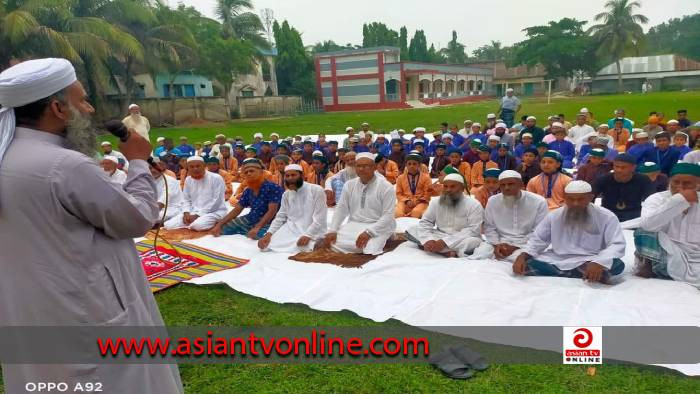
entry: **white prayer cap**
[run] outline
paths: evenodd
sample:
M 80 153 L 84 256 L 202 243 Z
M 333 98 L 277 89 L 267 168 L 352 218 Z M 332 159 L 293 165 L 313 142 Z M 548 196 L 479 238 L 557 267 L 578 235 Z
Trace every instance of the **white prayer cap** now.
M 400 133 L 405 133 L 405 130 L 403 129 L 398 129 L 397 132 Z
M 400 137 L 400 136 L 397 130 L 394 130 L 390 132 L 391 139 L 399 139 Z
M 521 138 L 527 138 L 525 137 L 533 138 L 533 135 L 530 133 L 524 133 Z
M 413 129 L 414 134 L 416 132 L 426 132 L 426 131 L 425 127 L 417 127 Z
M 139 105 L 138 105 L 134 103 L 133 103 L 129 105 L 128 108 L 130 110 L 135 108 L 139 108 Z
M 672 120 L 667 121 L 667 125 L 672 124 L 678 124 L 680 123 L 676 120 L 674 119 L 670 119 Z
M 365 122 L 364 122 L 360 125 L 363 126 L 369 126 L 369 123 Z
M 495 128 L 507 128 L 507 125 L 504 123 L 499 123 L 495 125 Z
M 506 92 L 512 92 L 515 90 L 513 88 L 510 88 L 506 89 Z
M 635 140 L 637 138 L 649 138 L 649 134 L 643 131 L 638 131 L 634 136 Z
M 448 138 L 453 139 L 453 137 L 451 133 L 445 133 L 443 134 L 442 134 L 441 138 Z
M 223 143 L 225 144 L 220 144 L 219 146 L 220 150 L 222 148 L 227 148 L 232 149 L 232 145 L 229 143 Z
M 471 127 L 479 127 L 483 126 L 480 124 L 482 123 L 476 122 L 474 123 L 473 123 Z
M 163 142 L 165 139 L 165 137 L 159 137 L 155 140 L 158 142 Z
M 261 139 L 263 138 L 263 134 L 261 133 L 255 133 L 254 136 L 254 138 L 261 138 Z
M 497 116 L 493 113 L 489 113 L 487 116 L 487 119 L 495 119 L 496 117 Z
M 375 160 L 376 155 L 368 152 L 361 152 L 356 155 L 356 161 L 360 160 L 361 159 L 369 159 L 373 161 Z
M 48 97 L 66 88 L 77 81 L 74 67 L 68 60 L 56 58 L 46 58 L 25 61 L 17 64 L 0 73 L 0 120 L 0 163 L 13 138 L 16 125 L 15 116 L 13 108 L 20 107 Z
M 589 112 L 588 108 L 584 107 L 585 108 L 581 108 L 579 112 L 582 113 L 587 113 Z
M 111 146 L 111 143 L 108 141 L 103 141 L 101 144 L 101 146 Z
M 152 162 L 157 164 L 161 162 L 160 158 L 158 157 L 152 157 Z
M 103 157 L 103 160 L 108 160 L 114 162 L 116 164 L 118 164 L 118 158 L 114 156 L 110 155 L 107 155 Z
M 350 126 L 346 127 L 345 131 L 347 132 L 350 131 L 354 131 L 354 128 Z
M 528 120 L 536 120 L 536 117 L 532 116 L 529 116 L 525 119 Z
M 564 127 L 562 123 L 558 122 L 553 122 L 551 127 L 557 127 L 562 128 Z
M 472 120 L 468 119 L 463 122 L 464 123 L 466 124 L 467 123 L 473 123 Z
M 521 174 L 516 171 L 512 170 L 505 170 L 499 175 L 498 180 L 500 180 L 514 178 L 522 180 L 522 178 Z
M 286 166 L 285 166 L 284 172 L 291 171 L 296 171 L 303 172 L 303 168 L 298 164 L 290 164 Z
M 270 134 L 270 137 L 279 137 L 279 134 L 274 132 Z
M 187 158 L 187 163 L 196 161 L 203 162 L 204 162 L 204 159 L 200 156 L 189 156 L 191 157 Z
M 357 137 L 351 137 L 350 139 L 349 137 L 349 142 L 359 142 L 359 138 Z
M 226 136 L 222 134 L 218 134 L 214 137 L 218 139 L 219 138 L 226 138 Z
M 588 182 L 580 180 L 576 180 L 569 183 L 565 188 L 565 193 L 571 194 L 575 194 L 592 193 L 592 187 Z
M 453 181 L 461 183 L 463 186 L 464 184 L 464 177 L 461 175 L 456 173 L 452 173 L 447 175 L 443 178 L 443 182 L 449 181 Z
M 323 152 L 319 150 L 314 150 L 312 154 L 312 156 L 323 156 Z
M 208 141 L 204 141 L 203 144 L 203 145 L 207 146 L 205 145 L 211 145 L 212 143 L 213 142 L 206 140 Z
M 498 136 L 496 135 L 493 135 L 489 136 L 488 140 L 490 141 L 492 140 L 496 141 L 500 141 L 502 139 Z
M 383 134 L 378 134 L 376 138 L 377 139 L 382 138 L 386 139 L 385 135 Z

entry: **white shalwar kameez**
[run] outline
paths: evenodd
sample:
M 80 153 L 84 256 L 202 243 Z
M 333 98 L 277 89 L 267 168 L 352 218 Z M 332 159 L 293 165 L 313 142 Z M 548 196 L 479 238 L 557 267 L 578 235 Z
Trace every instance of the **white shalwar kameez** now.
M 268 249 L 277 252 L 295 253 L 312 250 L 316 242 L 324 237 L 327 229 L 327 215 L 326 196 L 323 188 L 318 185 L 305 182 L 299 190 L 287 190 L 283 193 L 280 207 L 267 232 L 272 234 Z M 297 242 L 302 235 L 312 239 L 305 247 L 297 247 Z
M 375 173 L 373 177 L 367 184 L 363 184 L 359 177 L 347 181 L 344 185 L 340 200 L 335 210 L 332 222 L 329 231 L 337 233 L 337 241 L 331 245 L 334 251 L 342 253 L 359 253 L 377 255 L 382 253 L 387 240 L 394 235 L 396 227 L 394 212 L 396 204 L 396 196 L 394 186 L 383 177 L 379 176 Z M 360 249 L 356 247 L 356 241 L 359 235 L 366 231 L 371 237 L 364 248 Z M 347 223 L 343 224 L 345 218 L 349 218 Z
M 428 241 L 435 240 L 442 240 L 448 246 L 439 253 L 456 252 L 459 257 L 464 257 L 478 247 L 482 241 L 481 231 L 484 215 L 484 211 L 479 201 L 462 194 L 459 201 L 454 207 L 440 203 L 440 197 L 434 197 L 429 204 L 428 208 L 417 225 L 406 231 L 423 244 Z
M 672 279 L 688 283 L 700 289 L 700 208 L 698 203 L 691 204 L 680 194 L 671 195 L 669 190 L 651 195 L 643 202 L 640 227 L 646 231 L 657 233 L 660 245 L 667 252 L 667 272 Z
M 563 271 L 572 270 L 587 262 L 591 261 L 611 270 L 615 258 L 620 259 L 624 256 L 626 243 L 619 220 L 612 212 L 604 208 L 590 203 L 588 207 L 589 221 L 585 224 L 573 225 L 566 223 L 565 216 L 567 208 L 563 207 L 550 212 L 537 227 L 522 250 L 537 260 L 551 264 Z M 551 245 L 551 249 L 547 248 Z
M 183 190 L 184 202 L 182 213 L 166 221 L 164 225 L 165 229 L 170 229 L 187 228 L 197 231 L 205 231 L 210 229 L 221 219 L 227 214 L 227 209 L 225 199 L 225 184 L 222 177 L 209 171 L 205 171 L 204 177 L 198 180 L 188 176 Z M 184 223 L 184 213 L 188 213 L 200 216 L 193 222 L 189 226 Z
M 521 248 L 527 244 L 528 238 L 532 233 L 537 225 L 544 219 L 548 212 L 548 206 L 546 200 L 540 195 L 523 190 L 520 197 L 512 205 L 506 203 L 503 194 L 496 194 L 489 199 L 485 210 L 484 227 L 484 235 L 486 242 L 480 248 L 479 258 L 493 258 L 493 246 L 503 243 Z M 522 252 L 518 249 L 504 260 L 512 262 Z
M 157 200 L 159 204 L 166 205 L 166 195 L 165 191 L 166 187 L 165 181 L 167 183 L 168 196 L 167 201 L 167 210 L 165 218 L 166 221 L 182 213 L 182 207 L 184 203 L 183 193 L 180 187 L 179 181 L 172 177 L 164 174 L 163 174 L 155 180 L 157 191 Z M 159 214 L 159 220 L 162 218 L 165 208 L 161 208 Z

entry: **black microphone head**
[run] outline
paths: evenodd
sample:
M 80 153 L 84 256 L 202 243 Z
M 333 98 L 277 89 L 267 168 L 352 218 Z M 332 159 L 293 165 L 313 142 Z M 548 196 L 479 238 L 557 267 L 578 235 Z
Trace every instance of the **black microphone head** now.
M 119 120 L 110 120 L 105 122 L 104 126 L 107 130 L 110 133 L 124 142 L 128 139 L 129 133 L 127 127 Z

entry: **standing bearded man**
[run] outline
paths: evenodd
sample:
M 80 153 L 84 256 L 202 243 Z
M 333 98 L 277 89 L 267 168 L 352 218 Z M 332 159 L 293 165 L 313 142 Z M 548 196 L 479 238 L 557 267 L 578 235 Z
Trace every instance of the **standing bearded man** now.
M 78 326 L 82 327 L 145 326 L 164 326 L 132 240 L 143 235 L 159 220 L 155 184 L 146 161 L 152 148 L 149 142 L 131 130 L 130 137 L 118 147 L 131 164 L 124 185 L 109 181 L 107 174 L 95 163 L 96 133 L 91 126 L 90 116 L 94 111 L 72 65 L 66 59 L 35 59 L 18 64 L 0 73 L 0 226 L 0 326 Z M 149 364 L 6 364 L 2 366 L 7 393 L 24 392 L 27 382 L 65 382 L 71 389 L 79 382 L 100 382 L 104 392 L 146 393 L 183 392 L 176 365 Z M 78 347 L 75 354 L 95 350 Z

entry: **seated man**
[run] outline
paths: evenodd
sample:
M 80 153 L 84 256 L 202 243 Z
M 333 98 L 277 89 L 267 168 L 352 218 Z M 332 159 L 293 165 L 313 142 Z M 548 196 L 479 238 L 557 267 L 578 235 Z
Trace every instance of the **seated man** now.
M 118 158 L 114 156 L 110 156 L 108 155 L 103 158 L 100 164 L 103 169 L 107 174 L 107 176 L 113 181 L 123 185 L 126 180 L 127 174 L 123 171 L 118 168 Z
M 653 187 L 648 177 L 635 172 L 636 166 L 636 158 L 626 153 L 621 153 L 613 162 L 613 173 L 608 173 L 597 179 L 593 184 L 593 192 L 595 197 L 602 196 L 602 206 L 616 215 L 621 222 L 637 218 L 641 216 L 642 203 L 649 195 L 653 194 Z
M 395 217 L 409 217 L 420 218 L 428 207 L 428 203 L 430 202 L 432 181 L 429 175 L 421 170 L 422 157 L 416 153 L 411 153 L 406 158 L 406 163 L 405 172 L 398 177 L 396 184 L 396 189 L 397 205 L 395 211 Z
M 205 161 L 208 171 L 220 175 L 224 181 L 225 185 L 225 199 L 227 200 L 231 197 L 233 193 L 232 188 L 233 176 L 229 173 L 220 168 L 220 160 L 215 157 L 206 157 Z
M 187 159 L 187 171 L 188 175 L 185 181 L 183 192 L 184 202 L 182 213 L 171 218 L 164 223 L 164 229 L 188 228 L 197 231 L 208 231 L 226 214 L 227 210 L 225 203 L 225 185 L 222 177 L 206 170 L 203 158 L 199 156 L 192 156 Z
M 316 151 L 313 156 L 312 161 L 312 173 L 310 177 L 305 180 L 308 182 L 317 185 L 324 189 L 325 185 L 327 179 L 334 175 L 330 170 L 330 169 L 327 157 L 323 153 Z
M 540 163 L 541 173 L 530 180 L 527 185 L 527 191 L 538 194 L 546 198 L 550 211 L 558 208 L 562 206 L 564 202 L 564 191 L 567 184 L 571 182 L 571 178 L 561 170 L 562 158 L 558 151 L 549 150 L 543 154 Z
M 278 209 L 283 192 L 282 188 L 266 179 L 264 173 L 264 164 L 258 158 L 250 158 L 243 161 L 241 171 L 247 182 L 247 186 L 234 208 L 222 219 L 218 221 L 212 230 L 212 235 L 217 236 L 221 234 L 226 235 L 231 235 L 235 234 L 244 235 L 251 239 L 257 239 L 263 236 L 267 230 Z M 238 217 L 244 208 L 250 208 L 249 214 Z
M 466 183 L 462 175 L 455 173 L 450 173 L 443 178 L 443 190 L 441 196 L 432 201 L 418 224 L 406 231 L 406 238 L 415 243 L 422 249 L 428 252 L 440 254 L 446 257 L 462 257 L 472 254 L 482 241 L 481 236 L 481 228 L 483 221 L 483 209 L 477 201 L 465 195 L 464 192 Z
M 499 190 L 499 177 L 502 171 L 497 168 L 491 168 L 484 171 L 483 180 L 484 178 L 484 184 L 478 187 L 472 188 L 471 193 L 476 200 L 485 208 L 490 197 L 498 194 Z
M 345 183 L 328 232 L 325 238 L 326 246 L 330 246 L 334 251 L 342 253 L 357 253 L 377 255 L 382 253 L 387 240 L 394 235 L 396 224 L 394 213 L 396 202 L 394 187 L 386 179 L 375 172 L 374 154 L 366 153 L 361 153 L 356 156 L 355 168 L 357 172 L 357 177 L 349 180 Z M 349 222 L 343 224 L 347 217 Z
M 157 192 L 157 200 L 160 211 L 158 217 L 159 221 L 166 221 L 182 213 L 183 199 L 183 194 L 178 180 L 151 166 L 149 166 L 150 172 L 155 180 Z M 167 200 L 166 197 L 166 187 L 167 189 Z M 157 158 L 153 161 L 159 160 Z M 165 212 L 165 218 L 163 215 Z
M 348 181 L 357 177 L 355 165 L 356 153 L 354 152 L 347 152 L 343 158 L 344 168 L 340 170 L 332 176 L 326 179 L 324 188 L 326 193 L 328 202 L 330 206 L 337 204 L 340 200 L 342 191 L 345 185 Z
M 652 183 L 653 193 L 662 192 L 668 190 L 669 181 L 668 177 L 660 172 L 660 167 L 655 162 L 651 161 L 652 162 L 646 162 L 642 164 L 637 167 L 637 171 L 642 174 L 648 177 Z
M 258 242 L 258 247 L 262 250 L 293 253 L 312 250 L 316 242 L 322 240 L 326 232 L 327 226 L 327 215 L 326 198 L 323 188 L 313 183 L 304 182 L 303 175 L 303 168 L 299 165 L 293 164 L 287 166 L 284 171 L 287 190 L 283 193 L 279 210 L 266 233 Z M 321 156 L 325 160 L 325 156 Z
M 593 282 L 608 283 L 610 276 L 620 274 L 624 269 L 624 264 L 621 259 L 624 255 L 626 243 L 619 220 L 609 210 L 592 204 L 593 198 L 591 186 L 584 181 L 572 181 L 565 188 L 565 206 L 549 213 L 537 226 L 513 264 L 513 272 L 517 275 L 544 276 L 555 276 L 582 279 Z
M 237 160 L 231 153 L 231 145 L 227 143 L 220 145 L 219 149 L 220 151 L 220 168 L 230 174 L 233 182 L 238 182 L 238 170 L 239 164 Z
M 455 147 L 448 148 L 448 164 L 458 171 L 461 175 L 465 177 L 465 180 L 469 181 L 471 177 L 471 166 L 468 162 L 462 161 L 462 151 Z M 469 187 L 469 185 L 466 186 Z
M 611 164 L 604 160 L 605 152 L 599 148 L 590 149 L 588 162 L 580 167 L 576 175 L 576 179 L 585 181 L 590 184 L 594 184 L 597 179 L 608 174 L 611 169 Z
M 492 168 L 498 168 L 498 164 L 490 160 L 490 148 L 482 144 L 478 149 L 479 160 L 472 164 L 471 169 L 471 178 L 469 182 L 469 185 L 471 188 L 478 187 L 484 184 L 484 179 L 483 175 L 485 170 Z
M 376 171 L 385 177 L 391 184 L 395 184 L 399 174 L 399 168 L 397 164 L 393 161 L 388 159 L 382 154 L 378 153 L 375 158 L 376 166 Z
M 636 250 L 635 254 L 639 276 L 647 277 L 662 277 L 684 282 L 700 288 L 700 209 L 698 202 L 700 195 L 700 165 L 688 163 L 678 163 L 672 168 L 669 190 L 651 195 L 643 204 L 640 227 L 635 233 L 634 238 Z
M 548 212 L 547 202 L 542 196 L 523 190 L 523 183 L 520 173 L 508 169 L 500 174 L 498 180 L 501 193 L 489 199 L 485 209 L 484 234 L 486 241 L 479 249 L 484 249 L 485 254 L 474 252 L 485 258 L 494 257 L 512 262 L 520 254 L 519 249 L 525 246 L 536 226 L 543 221 Z
M 536 148 L 532 147 L 524 151 L 521 162 L 516 171 L 521 174 L 523 183 L 526 186 L 530 180 L 541 173 L 541 171 L 538 158 L 539 154 Z

